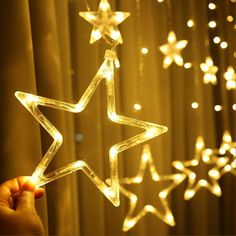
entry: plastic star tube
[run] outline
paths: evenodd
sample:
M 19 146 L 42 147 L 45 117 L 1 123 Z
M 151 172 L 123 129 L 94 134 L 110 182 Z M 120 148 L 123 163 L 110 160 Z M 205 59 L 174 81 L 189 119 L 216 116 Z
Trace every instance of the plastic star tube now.
M 157 172 L 155 167 L 150 149 L 150 146 L 146 144 L 143 149 L 143 152 L 141 157 L 139 171 L 135 177 L 127 178 L 120 179 L 120 189 L 121 193 L 125 195 L 129 200 L 129 209 L 124 221 L 123 226 L 123 231 L 127 231 L 134 227 L 142 217 L 144 217 L 147 213 L 151 213 L 155 216 L 161 219 L 162 221 L 171 226 L 174 226 L 175 224 L 174 218 L 168 203 L 167 198 L 170 192 L 186 178 L 185 174 L 160 175 Z M 152 205 L 148 204 L 142 207 L 142 210 L 135 215 L 135 210 L 138 204 L 141 204 L 138 200 L 138 196 L 124 188 L 124 185 L 142 184 L 143 179 L 145 171 L 148 167 L 151 175 L 152 180 L 158 183 L 163 182 L 168 182 L 167 187 L 163 189 L 158 193 L 158 197 L 162 205 L 161 208 L 165 209 L 163 213 Z
M 116 55 L 115 51 L 107 50 L 105 54 L 105 59 L 95 76 L 82 96 L 78 103 L 74 104 L 26 93 L 22 92 L 16 92 L 15 94 L 18 99 L 23 105 L 25 107 L 53 138 L 53 142 L 36 168 L 32 176 L 32 179 L 38 187 L 69 174 L 78 170 L 82 170 L 92 181 L 96 186 L 115 206 L 119 206 L 119 192 L 118 169 L 117 157 L 119 153 L 153 138 L 167 131 L 167 127 L 129 117 L 118 115 L 116 111 L 115 91 L 114 82 L 114 63 L 116 59 Z M 43 106 L 75 113 L 79 113 L 84 110 L 98 86 L 103 79 L 105 80 L 107 91 L 107 116 L 111 121 L 119 124 L 133 126 L 139 128 L 146 130 L 145 131 L 126 140 L 120 142 L 112 146 L 109 151 L 110 174 L 111 184 L 109 187 L 103 180 L 102 181 L 85 161 L 80 160 L 69 164 L 48 174 L 44 175 L 46 169 L 60 147 L 63 141 L 63 138 L 61 134 L 57 129 L 38 108 L 38 106 Z
M 168 43 L 159 47 L 160 50 L 165 56 L 163 63 L 163 68 L 166 69 L 173 63 L 173 61 L 179 66 L 183 66 L 183 59 L 181 55 L 181 51 L 185 48 L 188 42 L 187 40 L 176 41 L 176 36 L 174 31 L 170 31 L 168 35 Z
M 228 158 L 218 158 L 215 156 L 217 151 L 212 149 L 205 149 L 204 141 L 202 136 L 198 136 L 195 147 L 195 158 L 191 160 L 182 162 L 183 161 L 175 161 L 172 163 L 175 168 L 183 173 L 187 175 L 188 181 L 187 189 L 184 194 L 184 200 L 188 200 L 195 196 L 196 192 L 202 187 L 206 188 L 213 194 L 219 197 L 222 193 L 218 181 L 221 176 L 219 169 L 225 166 L 229 162 Z M 197 181 L 197 173 L 194 172 L 189 168 L 198 166 L 202 162 L 208 165 L 214 165 L 213 168 L 208 171 L 208 179 L 211 181 L 207 181 L 206 179 L 201 179 Z
M 79 15 L 94 26 L 91 34 L 90 41 L 91 44 L 100 39 L 103 38 L 108 42 L 107 35 L 113 42 L 109 44 L 119 44 L 123 43 L 123 41 L 119 30 L 118 29 L 117 25 L 123 22 L 130 14 L 131 13 L 125 12 L 112 12 L 111 9 L 109 2 L 106 0 L 101 0 L 99 4 L 99 7 L 97 12 L 89 12 L 91 11 L 83 12 L 79 12 Z
M 218 84 L 217 83 L 217 79 L 216 74 L 218 70 L 218 67 L 216 66 L 214 66 L 213 61 L 211 57 L 206 57 L 206 59 L 205 63 L 201 63 L 200 66 L 200 67 L 202 71 L 203 72 L 204 72 L 203 82 L 206 84 L 211 83 L 214 85 Z

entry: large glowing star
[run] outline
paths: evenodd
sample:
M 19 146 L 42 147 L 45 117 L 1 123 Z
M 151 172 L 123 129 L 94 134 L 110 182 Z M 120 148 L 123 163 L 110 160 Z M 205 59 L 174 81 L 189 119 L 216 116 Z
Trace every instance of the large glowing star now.
M 183 161 L 175 161 L 172 163 L 175 168 L 183 173 L 187 175 L 188 181 L 187 189 L 184 194 L 184 200 L 188 200 L 192 198 L 200 188 L 204 187 L 208 189 L 211 193 L 217 196 L 221 196 L 221 189 L 219 185 L 218 181 L 221 176 L 219 169 L 224 166 L 228 162 L 228 158 L 216 158 L 215 154 L 215 150 L 209 149 L 205 149 L 205 145 L 204 142 L 203 137 L 199 136 L 197 139 L 195 149 L 195 157 L 194 159 L 182 162 Z M 198 174 L 191 170 L 191 166 L 192 167 L 200 166 L 198 165 L 202 162 L 207 166 L 214 166 L 207 172 L 209 181 L 205 179 L 201 179 L 197 178 Z
M 228 70 L 224 73 L 224 77 L 226 81 L 226 89 L 229 90 L 236 89 L 236 74 L 234 68 L 231 66 L 230 66 L 226 69 Z
M 218 84 L 217 83 L 217 79 L 216 74 L 218 70 L 218 67 L 214 65 L 213 61 L 211 57 L 206 57 L 206 59 L 205 63 L 201 63 L 200 66 L 201 69 L 204 74 L 203 81 L 205 84 L 212 83 L 214 85 Z
M 118 115 L 116 111 L 115 93 L 114 82 L 114 62 L 116 58 L 116 54 L 115 51 L 107 50 L 105 54 L 105 59 L 95 76 L 80 99 L 76 104 L 69 103 L 22 92 L 16 92 L 16 96 L 19 100 L 52 137 L 54 140 L 52 144 L 47 151 L 42 160 L 37 167 L 32 176 L 32 180 L 39 186 L 40 186 L 78 170 L 82 170 L 93 182 L 97 187 L 115 206 L 119 206 L 119 188 L 117 158 L 119 153 L 155 137 L 167 131 L 167 128 L 156 124 L 124 116 Z M 38 106 L 44 106 L 62 110 L 74 113 L 79 113 L 84 110 L 98 86 L 103 79 L 105 79 L 107 91 L 107 113 L 108 117 L 112 122 L 137 127 L 145 130 L 145 131 L 126 140 L 120 142 L 112 146 L 109 151 L 110 174 L 111 178 L 111 185 L 109 186 L 97 176 L 85 161 L 79 160 L 52 172 L 46 175 L 43 174 L 64 140 L 61 134 L 56 128 L 43 114 L 38 108 Z
M 100 39 L 101 38 L 103 38 L 109 42 L 109 40 L 112 39 L 112 44 L 121 44 L 123 41 L 119 30 L 117 26 L 119 24 L 123 22 L 130 14 L 131 13 L 125 12 L 112 12 L 108 0 L 101 0 L 99 4 L 99 7 L 97 12 L 79 12 L 79 15 L 85 19 L 87 21 L 93 25 L 93 29 L 91 34 L 90 41 L 91 44 Z M 110 39 L 106 38 L 109 37 Z
M 225 131 L 223 135 L 223 139 L 218 153 L 218 158 L 223 157 L 228 158 L 229 160 L 229 162 L 224 166 L 223 167 L 220 172 L 221 175 L 225 175 L 224 174 L 229 172 L 236 176 L 236 142 L 233 142 L 230 134 L 229 131 Z
M 168 43 L 159 47 L 160 50 L 165 56 L 163 63 L 163 68 L 168 68 L 173 62 L 174 61 L 177 65 L 182 66 L 184 65 L 183 59 L 181 55 L 181 51 L 185 48 L 188 42 L 187 40 L 176 41 L 176 36 L 174 32 L 172 31 L 170 31 L 168 35 Z
M 126 178 L 120 179 L 120 189 L 121 193 L 125 195 L 129 200 L 129 209 L 124 221 L 123 226 L 123 231 L 127 231 L 134 227 L 138 221 L 148 213 L 152 213 L 155 216 L 161 219 L 162 221 L 171 226 L 174 226 L 175 224 L 174 218 L 169 206 L 167 199 L 168 196 L 171 191 L 187 177 L 183 174 L 179 174 L 165 175 L 162 176 L 157 173 L 153 160 L 150 149 L 149 145 L 144 145 L 143 152 L 141 158 L 139 170 L 136 176 L 131 178 Z M 138 196 L 131 192 L 126 189 L 123 185 L 141 184 L 143 180 L 145 171 L 148 167 L 151 175 L 152 180 L 158 183 L 162 182 L 166 182 L 167 186 L 158 193 L 155 193 L 160 200 L 161 204 L 162 205 L 157 208 L 164 209 L 160 211 L 152 205 L 148 204 L 141 207 L 142 209 L 135 215 L 135 210 L 140 203 Z

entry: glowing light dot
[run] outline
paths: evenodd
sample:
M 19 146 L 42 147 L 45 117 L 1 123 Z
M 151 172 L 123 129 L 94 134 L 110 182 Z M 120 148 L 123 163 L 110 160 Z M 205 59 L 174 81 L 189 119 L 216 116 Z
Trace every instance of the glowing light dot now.
M 233 22 L 234 19 L 233 16 L 229 15 L 228 17 L 227 15 L 227 21 L 229 22 Z
M 196 193 L 192 190 L 186 190 L 186 193 L 185 191 L 184 197 L 186 200 L 192 198 L 195 194 Z
M 236 111 L 236 104 L 233 104 L 232 107 L 233 110 Z
M 217 179 L 220 177 L 219 171 L 215 169 L 213 169 L 209 171 L 209 175 L 214 178 Z
M 191 173 L 190 175 L 189 173 L 189 178 L 191 179 L 195 179 L 196 178 L 196 174 L 195 173 Z
M 212 10 L 216 9 L 216 5 L 213 3 L 209 3 L 208 6 L 209 9 Z
M 224 49 L 228 47 L 228 43 L 224 41 L 222 42 L 221 42 L 220 46 L 223 50 Z
M 217 24 L 216 23 L 215 21 L 210 21 L 208 24 L 209 27 L 211 28 L 215 28 Z
M 191 68 L 192 67 L 192 63 L 188 62 L 184 64 L 184 68 L 187 69 Z
M 166 198 L 167 196 L 167 192 L 165 191 L 163 191 L 159 193 L 159 197 L 162 198 Z
M 214 108 L 215 112 L 216 110 L 217 112 L 222 110 L 222 106 L 220 105 L 215 105 Z
M 193 102 L 191 105 L 191 106 L 193 109 L 197 109 L 199 106 L 200 105 L 196 102 Z
M 187 22 L 187 26 L 190 28 L 194 27 L 195 23 L 192 19 L 189 19 Z
M 221 41 L 220 37 L 217 36 L 213 38 L 213 42 L 216 44 L 219 44 Z
M 160 2 L 164 2 L 164 0 L 157 0 L 157 2 L 162 3 Z
M 203 187 L 207 186 L 207 181 L 205 179 L 201 179 L 200 181 L 199 179 L 199 184 Z
M 136 103 L 136 104 L 133 105 L 134 110 L 137 110 L 138 111 L 142 109 L 142 106 L 141 105 Z
M 144 47 L 142 49 L 141 47 L 141 52 L 144 56 L 145 55 L 149 52 L 148 48 Z
M 224 169 L 225 169 L 226 172 L 232 171 L 230 170 L 232 169 L 230 165 L 228 165 L 230 164 L 226 165 Z

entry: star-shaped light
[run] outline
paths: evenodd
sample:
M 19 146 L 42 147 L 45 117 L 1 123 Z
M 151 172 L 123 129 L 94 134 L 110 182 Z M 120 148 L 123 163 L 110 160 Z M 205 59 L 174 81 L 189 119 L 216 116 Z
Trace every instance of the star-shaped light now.
M 223 175 L 229 172 L 235 175 L 236 175 L 236 142 L 233 142 L 229 131 L 225 131 L 223 135 L 223 139 L 219 150 L 218 156 L 221 157 L 229 158 L 229 163 L 222 168 L 220 172 L 222 176 Z
M 107 50 L 105 54 L 105 59 L 95 76 L 79 101 L 75 104 L 65 102 L 22 92 L 16 92 L 16 97 L 44 128 L 52 137 L 54 140 L 41 161 L 32 175 L 32 179 L 38 187 L 40 186 L 78 170 L 82 170 L 93 182 L 96 186 L 115 206 L 119 206 L 119 192 L 118 169 L 117 157 L 119 153 L 155 137 L 167 131 L 167 128 L 163 126 L 129 117 L 118 115 L 116 109 L 114 79 L 114 62 L 116 59 L 116 55 L 115 51 Z M 56 128 L 43 114 L 38 108 L 38 106 L 44 106 L 62 110 L 74 113 L 79 113 L 84 110 L 98 86 L 103 79 L 106 81 L 107 95 L 107 116 L 111 121 L 119 124 L 132 126 L 144 129 L 145 131 L 126 140 L 120 142 L 112 146 L 109 151 L 110 174 L 111 178 L 111 185 L 109 186 L 102 180 L 100 179 L 92 169 L 85 161 L 79 160 L 52 172 L 46 175 L 43 174 L 64 140 L 61 134 Z
M 168 68 L 173 62 L 173 61 L 179 66 L 183 66 L 184 63 L 181 55 L 181 51 L 185 48 L 188 42 L 187 40 L 176 41 L 176 36 L 174 32 L 175 31 L 170 31 L 168 35 L 168 43 L 159 47 L 160 50 L 165 56 L 163 63 L 163 68 Z
M 143 152 L 141 157 L 139 170 L 136 176 L 131 178 L 126 178 L 120 179 L 120 189 L 121 193 L 125 195 L 129 200 L 129 209 L 124 221 L 123 226 L 123 231 L 127 231 L 134 227 L 140 219 L 146 215 L 147 213 L 151 213 L 155 216 L 159 218 L 170 226 L 174 226 L 175 224 L 174 218 L 168 203 L 167 198 L 170 192 L 179 184 L 184 180 L 186 176 L 182 174 L 178 174 L 166 175 L 160 176 L 157 172 L 155 167 L 150 149 L 150 146 L 146 144 L 143 149 Z M 123 184 L 124 185 L 141 184 L 143 180 L 145 171 L 148 167 L 151 175 L 152 180 L 156 182 L 171 182 L 168 186 L 160 191 L 157 196 L 160 200 L 161 204 L 161 209 L 163 208 L 165 212 L 162 212 L 152 205 L 148 204 L 142 207 L 139 213 L 136 214 L 134 213 L 137 206 L 140 202 L 138 200 L 138 196 L 124 188 Z
M 227 90 L 236 89 L 236 74 L 234 68 L 231 66 L 230 65 L 227 69 L 227 72 L 224 73 L 224 77 L 226 81 L 226 88 Z
M 124 21 L 130 14 L 131 13 L 118 11 L 116 12 L 112 12 L 110 5 L 108 1 L 109 0 L 101 0 L 99 4 L 99 7 L 97 12 L 89 12 L 91 11 L 83 12 L 79 12 L 79 15 L 85 19 L 87 21 L 93 25 L 93 29 L 91 33 L 90 42 L 91 44 L 100 39 L 100 38 L 104 38 L 108 41 L 107 37 L 108 37 L 112 40 L 112 44 L 120 44 L 123 42 L 122 37 L 119 30 L 117 26 L 118 25 Z
M 204 141 L 202 136 L 198 136 L 195 147 L 195 157 L 194 159 L 182 162 L 183 161 L 175 161 L 172 163 L 175 168 L 188 176 L 188 183 L 187 188 L 184 194 L 184 199 L 187 200 L 191 199 L 196 193 L 200 188 L 204 187 L 208 189 L 211 193 L 216 195 L 217 196 L 221 196 L 221 189 L 219 185 L 218 181 L 221 175 L 220 174 L 219 169 L 224 166 L 228 162 L 228 158 L 219 158 L 215 157 L 215 150 L 211 149 L 205 149 L 205 146 Z M 201 161 L 207 165 L 213 165 L 213 166 L 208 172 L 208 177 L 210 181 L 208 181 L 205 179 L 201 179 L 197 181 L 197 178 L 198 174 L 193 171 L 189 168 L 198 166 Z
M 201 63 L 200 66 L 200 67 L 202 71 L 203 72 L 204 72 L 203 82 L 206 84 L 211 83 L 214 85 L 218 84 L 217 83 L 217 79 L 216 74 L 218 70 L 218 67 L 214 65 L 213 61 L 211 57 L 206 57 L 206 59 L 205 63 Z

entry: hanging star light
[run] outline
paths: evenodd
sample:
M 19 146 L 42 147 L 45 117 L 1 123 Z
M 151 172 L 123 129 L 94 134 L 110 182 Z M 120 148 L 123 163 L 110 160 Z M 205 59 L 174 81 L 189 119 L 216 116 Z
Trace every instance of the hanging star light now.
M 218 84 L 217 83 L 217 79 L 216 74 L 218 70 L 218 67 L 214 65 L 213 61 L 211 57 L 206 57 L 205 63 L 201 63 L 200 66 L 200 67 L 202 71 L 203 72 L 204 72 L 203 82 L 206 84 L 211 83 L 214 85 Z
M 216 158 L 215 155 L 215 150 L 211 149 L 205 149 L 205 146 L 204 141 L 202 136 L 198 136 L 195 147 L 195 157 L 194 159 L 182 162 L 183 161 L 175 161 L 172 163 L 175 168 L 185 174 L 186 174 L 188 179 L 188 183 L 187 188 L 184 194 L 184 200 L 188 200 L 195 196 L 196 192 L 201 188 L 204 187 L 208 189 L 212 194 L 214 194 L 219 197 L 222 193 L 218 181 L 221 175 L 219 169 L 224 166 L 225 166 L 228 161 L 228 158 Z M 208 171 L 208 177 L 210 181 L 208 181 L 205 179 L 196 180 L 198 175 L 189 168 L 199 166 L 200 162 L 205 163 L 207 166 L 212 165 L 214 166 Z
M 83 12 L 79 12 L 79 15 L 87 21 L 93 25 L 93 29 L 91 33 L 90 42 L 91 44 L 100 39 L 103 38 L 109 43 L 108 36 L 112 41 L 111 45 L 116 44 L 114 45 L 123 43 L 122 37 L 119 30 L 117 26 L 118 25 L 124 21 L 130 14 L 131 13 L 125 12 L 112 12 L 110 5 L 108 1 L 109 0 L 101 0 L 99 4 L 99 7 L 97 12 L 89 12 L 91 11 Z
M 184 174 L 180 174 L 164 175 L 162 176 L 158 174 L 155 167 L 150 149 L 150 146 L 146 144 L 143 149 L 142 155 L 141 157 L 139 170 L 136 176 L 131 178 L 126 178 L 120 179 L 120 189 L 121 193 L 125 195 L 129 200 L 129 210 L 125 218 L 123 225 L 123 231 L 127 231 L 134 227 L 140 219 L 144 217 L 147 213 L 151 213 L 155 216 L 161 219 L 162 221 L 171 226 L 174 226 L 175 224 L 174 218 L 169 206 L 167 199 L 168 196 L 171 191 L 184 180 L 186 176 Z M 145 171 L 148 165 L 152 180 L 157 183 L 170 182 L 167 187 L 163 189 L 158 193 L 158 197 L 161 203 L 161 209 L 163 208 L 164 212 L 163 213 L 152 205 L 148 204 L 142 207 L 142 209 L 138 214 L 134 214 L 135 210 L 140 203 L 138 200 L 138 196 L 124 188 L 123 184 L 126 185 L 141 184 L 143 180 Z
M 114 82 L 114 62 L 116 59 L 116 55 L 115 51 L 107 50 L 105 54 L 105 59 L 95 76 L 77 104 L 74 104 L 22 92 L 16 92 L 15 94 L 18 99 L 25 107 L 53 138 L 54 140 L 52 144 L 47 151 L 42 160 L 36 168 L 32 176 L 32 179 L 37 186 L 40 186 L 78 170 L 82 170 L 93 182 L 96 186 L 115 206 L 119 206 L 119 192 L 118 169 L 117 158 L 119 153 L 146 141 L 155 137 L 167 131 L 167 128 L 163 126 L 129 117 L 118 115 L 116 112 L 115 93 Z M 63 167 L 48 174 L 44 175 L 45 171 L 61 145 L 63 141 L 63 138 L 61 134 L 56 128 L 43 114 L 38 108 L 38 106 L 43 106 L 75 113 L 79 113 L 84 110 L 98 86 L 104 78 L 106 82 L 107 94 L 107 113 L 108 117 L 111 121 L 119 124 L 132 126 L 144 129 L 145 131 L 126 140 L 120 142 L 112 146 L 109 151 L 110 174 L 111 178 L 111 185 L 109 186 L 97 176 L 90 166 L 84 161 L 80 160 Z
M 234 175 L 236 175 L 236 142 L 233 142 L 229 131 L 225 131 L 223 135 L 223 139 L 219 150 L 218 157 L 224 157 L 229 158 L 229 162 L 221 169 L 221 176 L 229 172 L 233 174 Z
M 159 47 L 160 50 L 165 56 L 163 63 L 163 68 L 166 69 L 173 63 L 173 61 L 179 66 L 183 66 L 184 63 L 181 55 L 181 51 L 185 48 L 188 42 L 187 40 L 176 41 L 176 36 L 174 32 L 175 31 L 170 31 L 168 35 L 168 43 Z
M 230 65 L 227 69 L 227 72 L 224 73 L 224 77 L 226 81 L 226 89 L 229 90 L 236 89 L 236 75 L 233 67 L 231 66 Z

